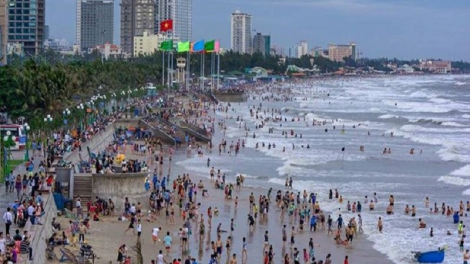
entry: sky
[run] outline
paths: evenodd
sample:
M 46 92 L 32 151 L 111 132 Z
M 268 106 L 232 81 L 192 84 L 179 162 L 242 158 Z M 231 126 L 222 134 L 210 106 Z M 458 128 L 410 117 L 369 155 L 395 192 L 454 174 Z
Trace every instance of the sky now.
M 470 0 L 306 0 L 193 0 L 193 34 L 194 40 L 207 39 L 220 39 L 222 48 L 230 48 L 230 15 L 237 9 L 253 16 L 252 27 L 253 31 L 271 35 L 271 45 L 282 46 L 287 53 L 288 48 L 303 40 L 307 41 L 309 50 L 315 46 L 327 47 L 328 43 L 339 44 L 347 44 L 352 41 L 356 42 L 357 46 L 363 57 L 376 58 L 383 57 L 403 59 L 418 59 L 433 58 L 470 61 Z M 64 38 L 75 44 L 76 0 L 46 0 L 46 23 L 50 28 L 50 37 L 55 38 Z M 115 8 L 114 35 L 115 43 L 119 44 L 119 0 L 115 0 Z

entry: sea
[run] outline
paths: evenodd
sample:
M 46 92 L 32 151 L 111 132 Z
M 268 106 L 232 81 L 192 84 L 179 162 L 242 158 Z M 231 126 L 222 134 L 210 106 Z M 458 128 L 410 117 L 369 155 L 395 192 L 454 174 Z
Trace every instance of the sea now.
M 247 102 L 231 104 L 228 112 L 218 112 L 218 119 L 226 119 L 225 137 L 220 131 L 213 144 L 223 137 L 227 140 L 227 145 L 240 139 L 246 140 L 246 146 L 237 156 L 225 154 L 218 156 L 217 146 L 210 156 L 211 165 L 225 173 L 228 180 L 234 180 L 238 174 L 246 175 L 248 185 L 261 188 L 284 189 L 286 177 L 292 177 L 294 190 L 318 193 L 322 209 L 332 214 L 335 220 L 340 212 L 346 220 L 354 215 L 346 210 L 346 202 L 360 201 L 363 206 L 363 226 L 365 235 L 373 244 L 374 249 L 384 254 L 394 263 L 414 263 L 411 251 L 431 251 L 443 247 L 447 247 L 445 263 L 461 263 L 463 254 L 459 251 L 457 228 L 452 219 L 441 214 L 430 214 L 429 208 L 425 208 L 425 198 L 429 197 L 430 207 L 444 203 L 458 210 L 460 201 L 470 200 L 470 75 L 434 75 L 426 76 L 382 77 L 321 79 L 295 83 L 275 84 L 290 92 L 291 101 L 262 101 L 259 94 L 251 94 Z M 259 116 L 271 116 L 270 108 L 281 110 L 282 119 L 287 118 L 287 122 L 269 122 L 261 129 L 254 128 L 262 120 L 250 115 L 249 108 L 262 106 Z M 204 159 L 194 157 L 177 163 L 190 171 L 209 177 L 209 169 Z M 343 205 L 327 198 L 329 189 L 337 189 L 344 199 Z M 372 197 L 375 192 L 378 198 L 375 211 L 369 212 L 364 196 Z M 385 215 L 389 195 L 395 196 L 395 215 Z M 412 217 L 404 214 L 405 205 L 417 206 L 417 217 Z M 380 215 L 384 220 L 384 233 L 377 232 L 376 223 Z M 418 218 L 423 218 L 427 224 L 427 229 L 418 229 Z M 282 130 L 290 133 L 292 129 L 297 136 L 282 136 Z M 325 125 L 312 125 L 313 120 L 326 121 Z M 391 154 L 382 155 L 384 148 L 390 148 Z M 280 93 L 263 95 L 281 98 Z M 434 237 L 430 237 L 430 227 L 434 228 Z M 246 138 L 245 125 L 251 130 Z M 275 148 L 268 149 L 268 143 L 275 144 Z M 409 154 L 411 147 L 415 150 L 414 156 Z M 365 151 L 358 150 L 362 144 Z M 468 223 L 468 219 L 464 215 L 463 220 Z

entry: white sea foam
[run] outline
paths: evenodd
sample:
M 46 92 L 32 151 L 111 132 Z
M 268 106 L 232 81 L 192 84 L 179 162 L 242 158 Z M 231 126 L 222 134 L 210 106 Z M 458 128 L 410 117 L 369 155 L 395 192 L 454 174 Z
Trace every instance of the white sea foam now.
M 465 82 L 456 82 L 455 85 L 458 86 L 462 86 L 468 84 Z
M 442 176 L 437 180 L 448 184 L 450 184 L 460 186 L 470 186 L 470 179 L 460 178 L 462 177 L 448 176 Z
M 451 171 L 451 175 L 460 176 L 470 177 L 470 165 L 466 165 L 452 172 Z
M 460 127 L 465 127 L 467 126 L 456 122 L 442 122 L 441 125 L 444 126 Z
M 377 118 L 384 119 L 399 118 L 399 117 L 400 116 L 388 114 L 384 114 L 386 115 L 382 115 Z

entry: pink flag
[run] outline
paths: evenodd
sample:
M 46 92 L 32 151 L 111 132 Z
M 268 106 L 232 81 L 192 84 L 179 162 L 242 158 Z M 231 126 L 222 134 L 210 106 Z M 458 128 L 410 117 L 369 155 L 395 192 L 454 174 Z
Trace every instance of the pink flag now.
M 218 53 L 220 49 L 220 44 L 219 40 L 216 40 L 214 47 L 214 52 Z

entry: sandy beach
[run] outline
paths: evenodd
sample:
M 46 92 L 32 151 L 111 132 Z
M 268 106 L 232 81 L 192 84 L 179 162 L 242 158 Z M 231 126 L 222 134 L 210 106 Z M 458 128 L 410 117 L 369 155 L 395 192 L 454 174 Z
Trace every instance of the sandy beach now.
M 202 204 L 197 212 L 204 214 L 207 222 L 207 207 L 218 208 L 219 212 L 212 220 L 212 228 L 209 229 L 206 221 L 206 231 L 210 236 L 206 235 L 204 241 L 200 241 L 199 235 L 195 235 L 198 231 L 198 225 L 192 221 L 192 235 L 189 240 L 189 250 L 182 252 L 178 231 L 184 224 L 177 208 L 175 224 L 167 224 L 163 211 L 156 222 L 147 222 L 146 217 L 142 217 L 142 233 L 141 240 L 144 263 L 150 263 L 150 260 L 155 259 L 159 251 L 165 249 L 161 241 L 154 244 L 152 240 L 152 229 L 158 227 L 162 228 L 159 234 L 161 239 L 166 232 L 170 232 L 173 239 L 172 253 L 164 258 L 169 262 L 178 258 L 195 257 L 199 263 L 208 263 L 212 252 L 210 242 L 216 240 L 217 234 L 216 228 L 218 224 L 222 224 L 222 229 L 229 232 L 222 232 L 222 241 L 226 242 L 227 236 L 232 236 L 233 245 L 230 254 L 237 254 L 239 263 L 243 263 L 241 259 L 243 242 L 241 238 L 246 237 L 248 245 L 248 259 L 245 263 L 261 263 L 263 258 L 264 234 L 267 229 L 270 234 L 270 242 L 275 250 L 274 263 L 282 263 L 284 254 L 292 255 L 292 250 L 287 242 L 283 247 L 281 231 L 282 225 L 286 225 L 288 231 L 293 226 L 297 226 L 288 220 L 287 213 L 284 220 L 280 220 L 280 210 L 273 202 L 270 208 L 267 221 L 260 221 L 258 218 L 254 229 L 251 233 L 248 227 L 247 216 L 249 212 L 249 196 L 251 192 L 257 197 L 268 194 L 266 189 L 251 187 L 250 179 L 246 179 L 244 186 L 241 190 L 234 190 L 233 197 L 238 196 L 239 205 L 235 207 L 234 199 L 228 199 L 224 197 L 223 191 L 214 187 L 214 182 L 209 179 L 209 167 L 206 173 L 191 172 L 181 166 L 177 165 L 179 161 L 187 160 L 186 150 L 178 149 L 172 159 L 171 170 L 171 181 L 179 175 L 190 173 L 192 181 L 196 183 L 202 180 L 209 193 L 209 197 L 202 197 L 199 189 L 194 202 Z M 342 263 L 345 256 L 349 256 L 350 263 L 379 264 L 393 263 L 383 255 L 373 249 L 371 243 L 360 234 L 355 238 L 353 244 L 348 246 L 336 245 L 332 235 L 327 235 L 327 229 L 321 227 L 315 232 L 308 231 L 308 220 L 306 222 L 304 231 L 298 231 L 295 246 L 299 250 L 308 249 L 309 238 L 313 238 L 315 246 L 315 256 L 317 260 L 324 260 L 327 254 L 331 254 L 332 263 Z M 133 248 L 137 240 L 137 236 L 132 231 L 124 232 L 129 225 L 129 221 L 118 221 L 118 216 L 112 217 L 102 216 L 102 221 L 90 221 L 89 234 L 84 236 L 88 244 L 92 246 L 97 257 L 94 263 L 116 263 L 118 249 L 123 243 L 127 246 L 129 254 L 135 258 L 135 252 Z M 215 159 L 217 154 L 208 152 L 204 157 L 197 157 L 194 152 L 189 159 L 197 159 L 201 164 L 205 164 L 208 157 Z M 60 221 L 63 227 L 68 228 L 68 219 L 61 216 Z M 147 213 L 148 209 L 148 200 L 144 200 L 130 202 L 141 202 Z M 230 221 L 233 217 L 235 225 L 235 231 L 230 233 Z M 127 153 L 128 158 L 142 159 L 142 157 Z M 166 157 L 164 171 L 169 171 L 169 165 Z M 225 250 L 220 260 L 228 260 Z M 79 248 L 69 248 L 73 251 L 77 252 Z M 224 153 L 229 159 L 234 157 Z M 114 202 L 123 204 L 123 200 Z M 277 190 L 273 190 L 272 195 L 273 197 Z M 220 134 L 213 139 L 218 140 Z M 236 184 L 228 179 L 228 183 Z M 327 217 L 328 212 L 324 212 Z

